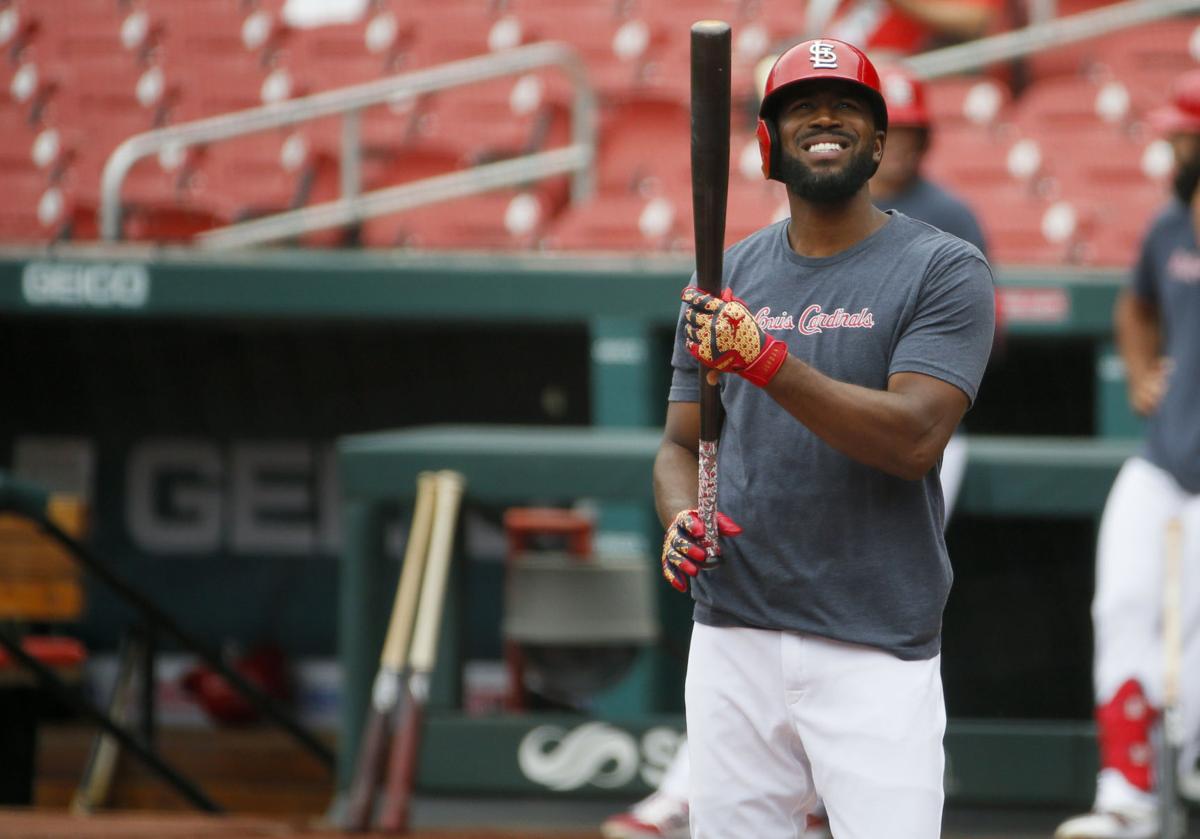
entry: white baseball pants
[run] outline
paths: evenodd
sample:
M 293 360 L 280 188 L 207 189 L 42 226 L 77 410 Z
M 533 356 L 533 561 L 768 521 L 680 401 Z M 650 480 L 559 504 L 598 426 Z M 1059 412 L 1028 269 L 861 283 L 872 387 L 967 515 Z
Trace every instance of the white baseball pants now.
M 1200 732 L 1200 495 L 1187 494 L 1168 473 L 1136 456 L 1124 463 L 1110 491 L 1102 517 L 1098 539 L 1095 592 L 1092 607 L 1095 640 L 1094 685 L 1098 706 L 1106 703 L 1127 680 L 1137 679 L 1150 703 L 1160 709 L 1163 699 L 1163 661 L 1162 615 L 1167 521 L 1179 516 L 1183 529 L 1183 645 L 1180 676 L 1181 716 L 1191 743 Z M 1103 778 L 1098 793 L 1099 806 L 1120 806 L 1128 795 L 1136 795 L 1114 779 Z M 1195 761 L 1195 746 L 1182 756 L 1184 761 Z
M 823 799 L 834 835 L 840 839 L 936 839 L 940 836 L 943 796 L 945 714 L 939 658 L 907 662 L 876 649 L 792 633 L 694 624 L 686 683 L 686 709 L 691 767 L 690 806 L 692 839 L 743 837 L 790 839 L 801 835 L 807 814 Z

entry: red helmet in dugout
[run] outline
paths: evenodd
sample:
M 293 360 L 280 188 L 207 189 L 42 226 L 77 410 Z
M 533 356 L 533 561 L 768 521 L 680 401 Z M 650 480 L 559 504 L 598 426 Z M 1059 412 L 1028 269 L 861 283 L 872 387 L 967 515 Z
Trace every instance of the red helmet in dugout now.
M 886 131 L 888 126 L 888 111 L 881 90 L 880 77 L 872 63 L 861 50 L 845 42 L 830 38 L 820 38 L 796 44 L 781 55 L 767 75 L 759 116 L 757 131 L 764 177 L 774 178 L 779 169 L 779 140 L 775 118 L 775 112 L 780 101 L 802 84 L 825 80 L 845 81 L 859 86 L 871 103 L 876 129 Z
M 931 124 L 930 116 L 926 103 L 926 91 L 924 83 L 905 67 L 898 65 L 889 65 L 880 70 L 881 89 L 886 103 L 889 127 L 929 128 Z
M 1150 114 L 1150 122 L 1161 134 L 1188 133 L 1200 133 L 1200 70 L 1191 70 L 1176 78 L 1170 86 L 1169 103 L 1157 109 Z

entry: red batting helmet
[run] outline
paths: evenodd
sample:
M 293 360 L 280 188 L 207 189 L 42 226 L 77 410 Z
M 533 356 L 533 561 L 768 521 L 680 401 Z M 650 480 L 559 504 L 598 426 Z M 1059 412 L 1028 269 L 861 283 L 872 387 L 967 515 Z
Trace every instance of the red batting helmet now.
M 881 90 L 879 75 L 871 62 L 861 50 L 845 42 L 830 38 L 819 38 L 796 44 L 781 55 L 767 75 L 760 111 L 757 132 L 764 176 L 771 179 L 779 168 L 779 145 L 774 115 L 779 102 L 787 92 L 794 92 L 799 84 L 822 80 L 838 80 L 850 82 L 860 87 L 870 100 L 877 130 L 887 130 L 888 112 Z
M 1183 133 L 1200 133 L 1200 70 L 1191 70 L 1176 78 L 1171 85 L 1169 103 L 1150 114 L 1150 122 L 1162 134 Z
M 882 68 L 880 72 L 882 94 L 886 102 L 889 126 L 929 128 L 931 122 L 926 103 L 926 92 L 924 83 L 905 67 L 898 65 L 891 65 Z

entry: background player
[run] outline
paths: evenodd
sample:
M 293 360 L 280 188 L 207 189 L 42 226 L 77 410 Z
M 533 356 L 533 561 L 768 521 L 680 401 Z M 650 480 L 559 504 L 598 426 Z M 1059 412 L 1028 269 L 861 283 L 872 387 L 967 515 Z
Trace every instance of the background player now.
M 1178 78 L 1168 107 L 1157 114 L 1176 156 L 1175 198 L 1146 233 L 1130 286 L 1119 296 L 1114 314 L 1118 344 L 1126 368 L 1130 401 L 1135 411 L 1148 417 L 1145 443 L 1140 453 L 1125 463 L 1111 488 L 1100 526 L 1096 564 L 1096 587 L 1092 609 L 1095 643 L 1094 682 L 1101 767 L 1093 812 L 1067 821 L 1056 832 L 1058 839 L 1138 839 L 1159 836 L 1151 731 L 1160 713 L 1163 691 L 1161 620 L 1166 523 L 1170 517 L 1181 517 L 1184 531 L 1184 642 L 1181 672 L 1182 714 L 1192 747 L 1181 756 L 1181 765 L 1191 765 L 1197 757 L 1196 735 L 1200 730 L 1200 600 L 1194 583 L 1200 560 L 1200 250 L 1197 246 L 1197 185 L 1200 181 L 1200 70 Z
M 972 210 L 965 202 L 923 175 L 922 166 L 930 146 L 932 123 L 927 106 L 924 83 L 899 64 L 880 68 L 880 78 L 888 113 L 887 147 L 877 171 L 870 181 L 871 201 L 882 210 L 894 209 L 966 240 L 987 254 L 985 236 Z M 613 815 L 600 826 L 605 839 L 688 839 L 688 794 L 689 780 L 686 740 L 680 747 L 657 789 L 625 812 Z M 946 519 L 950 517 L 967 463 L 966 443 L 957 433 L 944 450 L 940 472 Z M 822 807 L 817 809 L 808 819 L 806 839 L 821 839 L 829 835 Z
M 760 307 L 794 314 L 769 336 L 739 299 L 721 300 L 687 289 L 664 439 L 655 464 L 656 502 L 665 525 L 663 573 L 677 589 L 692 585 L 696 606 L 686 690 L 691 766 L 692 836 L 787 835 L 815 804 L 818 788 L 838 837 L 935 837 L 941 833 L 944 710 L 939 675 L 940 622 L 951 575 L 941 532 L 943 515 L 936 466 L 943 447 L 975 394 L 993 336 L 991 272 L 977 248 L 901 214 L 884 214 L 871 204 L 867 184 L 885 150 L 887 115 L 876 71 L 861 51 L 826 38 L 799 44 L 781 56 L 768 78 L 759 124 L 765 174 L 787 184 L 791 218 L 754 234 L 726 254 L 727 290 Z M 739 375 L 721 377 L 726 418 L 720 449 L 724 563 L 700 575 L 696 505 L 697 375 L 693 358 Z

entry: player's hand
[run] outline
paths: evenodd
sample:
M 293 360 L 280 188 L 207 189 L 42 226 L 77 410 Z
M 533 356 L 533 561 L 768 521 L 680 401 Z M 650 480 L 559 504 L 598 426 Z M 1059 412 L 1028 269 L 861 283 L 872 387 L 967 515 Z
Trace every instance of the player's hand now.
M 1166 392 L 1168 379 L 1172 368 L 1172 361 L 1167 358 L 1159 358 L 1145 370 L 1136 374 L 1130 371 L 1128 388 L 1131 406 L 1139 415 L 1148 416 L 1156 410 Z
M 704 546 L 705 527 L 697 510 L 691 509 L 680 512 L 665 532 L 662 550 L 662 568 L 665 579 L 678 591 L 685 592 L 688 588 L 688 577 L 695 577 L 701 570 L 715 566 L 717 562 L 707 561 Z M 717 512 L 718 535 L 735 536 L 742 532 L 742 528 L 721 512 Z
M 731 289 L 726 289 L 719 298 L 691 286 L 684 290 L 682 298 L 689 308 L 685 311 L 685 337 L 687 350 L 704 365 L 718 371 L 737 373 L 758 386 L 765 386 L 777 372 L 787 357 L 786 345 L 760 328 L 744 301 L 733 296 Z

